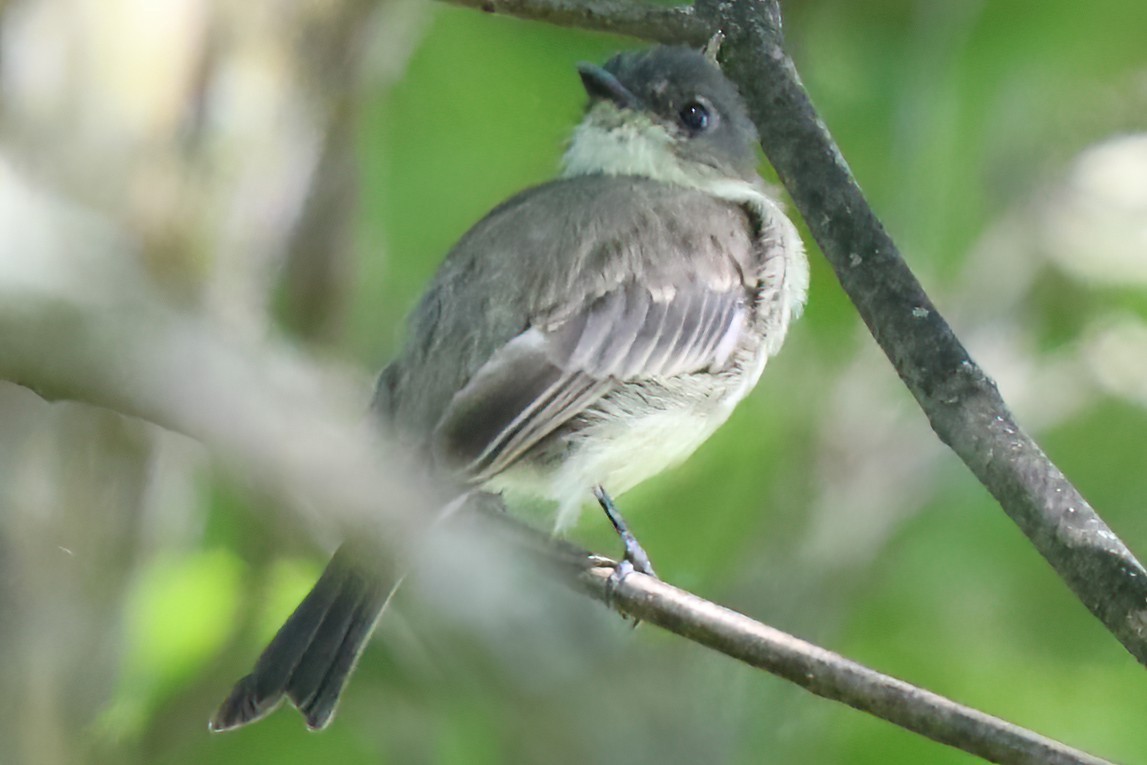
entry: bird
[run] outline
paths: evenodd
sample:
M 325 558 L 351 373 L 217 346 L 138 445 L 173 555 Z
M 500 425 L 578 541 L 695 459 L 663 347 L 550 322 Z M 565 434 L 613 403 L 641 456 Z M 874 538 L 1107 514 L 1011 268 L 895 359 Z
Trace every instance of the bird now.
M 719 427 L 755 385 L 805 304 L 810 271 L 800 235 L 758 173 L 757 132 L 737 87 L 721 72 L 714 53 L 681 46 L 661 46 L 616 54 L 603 65 L 577 65 L 589 102 L 567 145 L 558 178 L 518 193 L 489 212 L 453 246 L 407 321 L 402 349 L 378 376 L 371 414 L 385 434 L 460 487 L 518 496 L 541 497 L 556 505 L 555 532 L 567 529 L 595 496 L 610 513 L 614 497 L 685 459 Z M 351 544 L 341 546 L 312 590 L 218 709 L 209 726 L 221 732 L 259 720 L 287 699 L 303 714 L 307 727 L 320 730 L 331 721 L 343 688 L 400 578 L 368 564 Z

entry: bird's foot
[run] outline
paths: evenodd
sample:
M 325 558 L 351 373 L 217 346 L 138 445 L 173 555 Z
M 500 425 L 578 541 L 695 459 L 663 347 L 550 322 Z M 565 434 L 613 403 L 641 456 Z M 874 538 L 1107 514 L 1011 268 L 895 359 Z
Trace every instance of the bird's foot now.
M 612 608 L 614 593 L 623 580 L 634 571 L 658 578 L 648 555 L 631 531 L 611 498 L 601 485 L 594 488 L 594 495 L 615 529 L 624 546 L 624 557 L 615 564 L 606 586 L 606 604 Z M 634 627 L 639 622 L 635 618 Z

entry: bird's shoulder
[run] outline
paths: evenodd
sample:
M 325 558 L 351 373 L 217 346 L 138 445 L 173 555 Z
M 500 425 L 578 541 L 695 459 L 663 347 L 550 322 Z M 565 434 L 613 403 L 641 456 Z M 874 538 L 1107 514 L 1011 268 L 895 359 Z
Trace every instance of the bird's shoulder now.
M 669 237 L 676 243 L 696 237 L 726 234 L 743 241 L 750 235 L 752 221 L 749 211 L 741 205 L 700 190 L 638 176 L 585 175 L 558 179 L 524 190 L 495 207 L 460 240 L 455 250 L 466 250 L 476 240 L 486 241 L 490 236 L 511 232 L 510 237 L 534 244 L 536 236 L 545 236 L 549 245 L 568 246 L 580 242 L 592 242 L 603 237 L 620 238 L 637 235 L 653 244 L 661 244 Z M 564 240 L 554 240 L 550 235 L 555 231 L 565 231 L 571 227 L 576 235 Z
M 492 210 L 459 241 L 442 267 L 441 277 L 469 282 L 478 271 L 497 281 L 515 284 L 529 314 L 605 293 L 637 277 L 653 289 L 670 288 L 684 280 L 729 287 L 739 281 L 751 281 L 754 275 L 756 225 L 749 210 L 743 205 L 697 190 L 640 177 L 595 175 L 561 179 L 523 191 Z

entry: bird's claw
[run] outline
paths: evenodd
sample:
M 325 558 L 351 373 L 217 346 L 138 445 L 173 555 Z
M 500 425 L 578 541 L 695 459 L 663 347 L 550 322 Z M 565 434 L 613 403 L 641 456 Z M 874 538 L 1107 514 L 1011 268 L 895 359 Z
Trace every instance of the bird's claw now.
M 595 496 L 606 515 L 610 520 L 622 541 L 624 548 L 624 557 L 613 565 L 613 571 L 607 581 L 605 591 L 605 604 L 612 608 L 616 591 L 626 577 L 634 571 L 658 578 L 647 553 L 630 530 L 611 498 L 600 485 L 594 488 Z M 640 620 L 634 619 L 634 628 Z

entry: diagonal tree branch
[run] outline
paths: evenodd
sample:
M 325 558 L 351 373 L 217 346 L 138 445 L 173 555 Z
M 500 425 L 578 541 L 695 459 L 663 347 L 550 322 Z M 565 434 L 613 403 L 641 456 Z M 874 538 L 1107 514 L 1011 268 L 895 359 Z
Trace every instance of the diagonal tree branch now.
M 858 312 L 929 420 L 938 437 L 960 457 L 1076 595 L 1140 663 L 1147 664 L 1147 571 L 1034 441 L 1017 424 L 992 379 L 974 361 L 924 291 L 866 201 L 839 150 L 816 113 L 783 46 L 777 0 L 737 0 L 729 4 L 702 0 L 706 5 L 698 14 L 718 19 L 727 36 L 727 69 L 748 100 L 766 152 Z
M 99 222 L 58 205 L 39 205 L 30 193 L 27 199 L 4 199 L 0 207 L 15 220 L 30 221 L 46 241 L 31 246 L 18 236 L 0 238 L 0 379 L 27 387 L 47 400 L 74 400 L 126 414 L 191 437 L 207 446 L 212 454 L 258 484 L 313 529 L 376 534 L 383 549 L 400 549 L 409 535 L 426 526 L 428 502 L 414 470 L 402 470 L 404 459 L 394 450 L 384 450 L 363 422 L 363 391 L 346 378 L 270 341 L 253 342 L 202 316 L 179 309 L 163 298 L 127 254 L 127 244 Z M 328 504 L 339 509 L 328 515 Z
M 505 533 L 512 534 L 515 549 L 528 548 L 542 561 L 557 568 L 561 576 L 595 598 L 636 619 L 646 621 L 757 668 L 783 678 L 819 696 L 844 703 L 926 737 L 994 762 L 1012 765 L 1100 765 L 1107 761 L 876 671 L 640 572 L 628 575 L 616 586 L 609 581 L 616 564 L 532 529 L 500 511 L 493 511 L 490 503 L 476 506 Z
M 926 737 L 996 763 L 1035 765 L 1098 764 L 1108 762 L 1010 723 L 886 675 L 649 576 L 638 574 L 626 578 L 611 599 L 626 614 L 656 625 L 794 683 L 819 696 L 844 703 Z M 598 598 L 603 598 L 613 568 L 594 568 L 582 574 L 581 580 Z
M 550 0 L 515 0 L 510 3 L 446 0 L 454 3 L 570 26 L 632 35 L 659 42 L 697 42 L 720 30 L 727 36 L 722 49 L 726 73 L 738 84 L 760 133 L 763 148 L 864 322 L 928 418 L 934 431 L 966 464 L 1080 600 L 1140 663 L 1147 664 L 1147 571 L 1070 482 L 1015 421 L 992 379 L 977 365 L 919 284 L 863 195 L 842 154 L 820 120 L 783 45 L 778 0 L 702 0 L 674 15 L 660 14 L 643 3 L 581 3 Z M 658 20 L 645 32 L 637 21 L 646 12 Z

